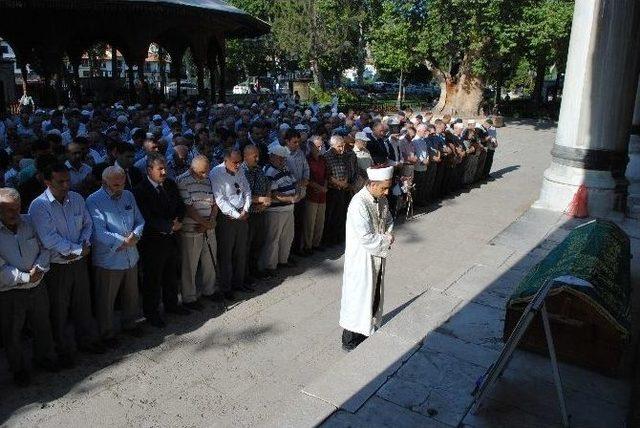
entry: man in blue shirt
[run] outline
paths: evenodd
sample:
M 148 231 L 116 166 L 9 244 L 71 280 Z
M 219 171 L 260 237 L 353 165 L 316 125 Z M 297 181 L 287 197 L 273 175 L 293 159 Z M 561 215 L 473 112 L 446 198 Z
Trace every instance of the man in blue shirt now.
M 134 336 L 140 336 L 142 330 L 135 324 L 138 313 L 138 276 L 137 263 L 139 259 L 137 244 L 143 233 L 144 220 L 132 193 L 124 189 L 126 180 L 125 170 L 117 166 L 109 166 L 102 173 L 103 187 L 87 198 L 87 208 L 93 222 L 92 251 L 92 259 L 95 272 L 95 295 L 96 315 L 99 329 L 103 342 L 110 347 L 117 347 L 118 343 L 114 334 L 113 315 L 116 296 L 121 293 L 123 314 L 122 321 L 123 330 Z
M 54 347 L 49 317 L 49 304 L 46 285 L 41 282 L 44 274 L 49 268 L 49 252 L 41 247 L 28 215 L 20 215 L 20 194 L 14 189 L 3 187 L 0 191 L 0 322 L 4 346 L 10 369 L 13 374 L 15 383 L 20 386 L 26 386 L 30 380 L 22 349 L 22 333 L 25 323 L 29 323 L 33 332 L 35 364 L 51 371 L 56 371 Z
M 73 345 L 65 333 L 69 312 L 74 320 L 78 349 L 93 353 L 104 353 L 104 347 L 97 339 L 91 312 L 90 283 L 86 257 L 90 251 L 90 240 L 92 232 L 92 222 L 82 196 L 70 190 L 70 177 L 69 172 L 63 163 L 56 163 L 45 168 L 43 174 L 46 190 L 30 204 L 29 213 L 43 246 L 51 252 L 51 265 L 47 278 L 53 334 L 62 365 L 73 366 Z

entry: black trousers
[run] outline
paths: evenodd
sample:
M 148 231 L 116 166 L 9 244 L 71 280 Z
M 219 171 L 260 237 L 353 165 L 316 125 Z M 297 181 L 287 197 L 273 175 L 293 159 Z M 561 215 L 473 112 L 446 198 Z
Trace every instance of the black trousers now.
M 425 184 L 426 190 L 426 203 L 429 203 L 435 199 L 434 190 L 436 182 L 437 176 L 437 172 L 439 168 L 439 164 L 431 163 L 427 169 L 427 176 Z
M 254 274 L 257 272 L 258 260 L 265 242 L 266 228 L 265 214 L 264 213 L 251 213 L 248 220 L 247 260 L 247 270 L 249 274 Z
M 349 197 L 348 191 L 329 188 L 326 194 L 326 203 L 325 222 L 323 242 L 327 245 L 335 245 L 344 242 L 345 237 L 346 214 L 348 209 Z
M 447 168 L 444 162 L 439 162 L 437 165 L 435 178 L 431 195 L 433 201 L 442 197 L 442 191 L 445 174 Z
M 364 335 L 344 329 L 342 336 L 342 342 L 344 346 L 350 347 L 354 347 L 364 341 L 368 337 Z M 377 276 L 373 302 L 372 307 L 372 314 L 376 314 L 380 303 L 381 289 L 382 269 L 380 269 Z
M 55 356 L 53 339 L 49 316 L 49 300 L 45 283 L 44 282 L 33 288 L 24 290 L 17 289 L 0 292 L 0 323 L 3 342 L 10 370 L 15 373 L 26 369 L 25 355 L 22 349 L 23 337 L 23 328 L 27 322 L 33 333 L 34 357 L 36 361 L 54 360 Z
M 483 169 L 483 178 L 487 178 L 490 174 L 494 156 L 495 152 L 494 150 L 488 150 Z
M 294 237 L 291 248 L 292 252 L 300 252 L 303 247 L 303 236 L 304 222 L 305 206 L 306 200 L 298 201 L 294 206 Z
M 165 308 L 176 308 L 178 304 L 178 244 L 175 235 L 167 235 L 155 237 L 145 237 L 140 244 L 143 279 L 142 286 L 143 308 L 145 317 L 157 316 L 161 300 Z
M 414 171 L 414 185 L 415 183 L 414 201 L 416 206 L 425 206 L 427 202 L 428 198 L 429 191 L 428 186 L 428 173 L 425 169 L 425 171 Z
M 218 254 L 220 274 L 220 287 L 223 292 L 229 291 L 241 287 L 244 283 L 246 269 L 247 247 L 249 227 L 248 221 L 232 219 L 226 216 L 221 214 L 218 218 L 217 230 Z

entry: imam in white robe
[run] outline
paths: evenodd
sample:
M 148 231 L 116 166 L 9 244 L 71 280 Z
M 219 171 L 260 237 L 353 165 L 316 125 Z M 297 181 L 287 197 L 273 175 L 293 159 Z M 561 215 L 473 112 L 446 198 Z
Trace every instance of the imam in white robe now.
M 340 319 L 339 324 L 344 329 L 367 336 L 371 335 L 382 321 L 385 260 L 390 249 L 391 241 L 390 234 L 393 228 L 393 220 L 388 208 L 387 199 L 383 197 L 376 200 L 365 185 L 352 199 L 348 208 L 346 224 L 346 244 L 341 303 Z M 380 273 L 380 299 L 375 315 L 372 308 L 376 289 L 376 281 Z

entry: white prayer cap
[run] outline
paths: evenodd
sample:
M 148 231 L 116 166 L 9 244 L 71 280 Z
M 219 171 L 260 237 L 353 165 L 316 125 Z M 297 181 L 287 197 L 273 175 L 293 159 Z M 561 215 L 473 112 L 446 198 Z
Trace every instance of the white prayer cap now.
M 132 111 L 136 111 L 137 108 L 135 106 L 131 106 L 127 108 L 129 109 L 127 110 Z
M 199 100 L 198 103 L 198 105 L 204 105 L 206 104 L 205 100 Z
M 146 139 L 149 140 L 153 140 L 155 136 L 154 137 L 154 133 L 150 132 L 147 132 L 146 135 Z
M 399 125 L 400 123 L 400 121 L 398 117 L 394 116 L 390 118 L 388 122 L 388 125 Z
M 308 129 L 306 125 L 302 124 L 297 124 L 294 129 L 300 131 L 306 131 Z
M 121 115 L 117 117 L 117 122 L 120 123 L 126 124 L 128 121 L 128 120 L 127 116 L 123 115 Z
M 316 117 L 312 117 L 310 120 L 310 122 L 318 122 L 318 119 Z
M 330 116 L 331 117 L 336 117 L 339 115 L 335 112 L 332 112 Z
M 340 112 L 337 116 L 341 119 L 345 119 L 346 117 L 346 115 L 344 113 Z
M 290 154 L 290 152 L 288 148 L 281 145 L 277 142 L 273 142 L 269 147 L 268 153 L 272 155 L 274 155 L 285 158 Z
M 252 102 L 251 108 L 255 108 L 258 107 L 258 104 L 254 102 L 253 104 Z
M 152 121 L 162 121 L 162 116 L 158 114 L 156 114 L 152 117 Z
M 393 171 L 394 169 L 392 165 L 388 167 L 376 168 L 367 168 L 367 175 L 370 181 L 380 181 L 391 180 L 393 176 Z
M 91 112 L 87 110 L 82 110 L 81 113 L 82 116 L 91 116 Z
M 302 113 L 299 111 L 295 111 L 294 116 L 297 117 L 302 117 Z
M 174 116 L 169 116 L 166 121 L 168 124 L 172 124 L 176 122 L 177 122 L 177 118 Z
M 280 111 L 276 109 L 276 110 L 273 111 L 273 115 L 275 116 L 280 114 Z
M 282 123 L 279 128 L 281 132 L 282 131 L 288 131 L 286 130 L 290 129 L 290 125 L 286 123 Z
M 372 129 L 370 127 L 366 127 L 361 131 L 364 132 L 366 134 L 370 134 L 372 133 Z
M 304 113 L 306 116 L 310 116 L 312 115 L 312 111 L 310 109 L 306 109 Z
M 365 132 L 357 132 L 355 135 L 355 140 L 366 141 L 364 142 L 370 141 Z
M 61 136 L 61 132 L 57 129 L 52 129 L 47 132 L 47 135 L 56 135 L 60 137 Z

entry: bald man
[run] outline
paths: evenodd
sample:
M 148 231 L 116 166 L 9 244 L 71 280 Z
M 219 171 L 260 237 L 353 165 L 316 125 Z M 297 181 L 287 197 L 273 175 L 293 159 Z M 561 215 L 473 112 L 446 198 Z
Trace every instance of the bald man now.
M 137 244 L 142 235 L 145 222 L 132 193 L 125 189 L 126 173 L 120 166 L 109 166 L 102 172 L 102 187 L 87 198 L 86 205 L 93 222 L 92 245 L 92 263 L 95 275 L 95 306 L 98 324 L 103 344 L 110 348 L 118 347 L 118 340 L 116 339 L 113 313 L 116 298 L 119 293 L 122 299 L 122 329 L 130 335 L 137 336 L 141 335 L 141 329 L 136 323 L 138 316 L 138 272 L 137 265 L 139 258 Z
M 186 208 L 186 212 L 180 237 L 180 245 L 182 258 L 181 281 L 183 305 L 192 310 L 200 310 L 204 307 L 198 297 L 202 296 L 211 300 L 219 299 L 220 293 L 214 295 L 216 274 L 215 264 L 217 248 L 215 232 L 216 221 L 215 220 L 218 210 L 209 178 L 210 164 L 206 156 L 196 155 L 192 161 L 189 169 L 176 178 L 179 191 Z M 176 146 L 176 154 L 180 147 L 187 148 L 184 146 Z

